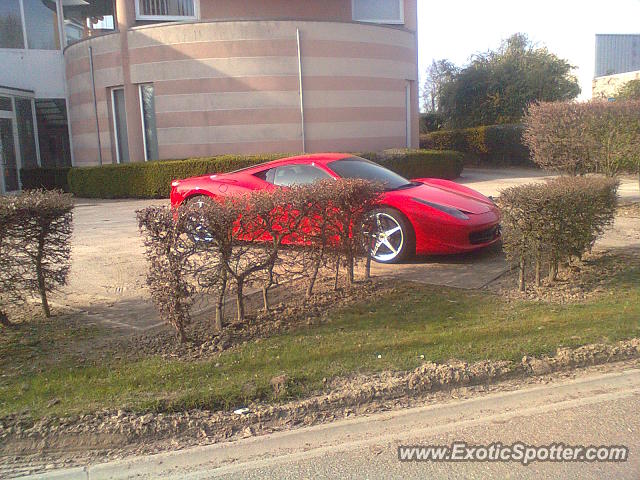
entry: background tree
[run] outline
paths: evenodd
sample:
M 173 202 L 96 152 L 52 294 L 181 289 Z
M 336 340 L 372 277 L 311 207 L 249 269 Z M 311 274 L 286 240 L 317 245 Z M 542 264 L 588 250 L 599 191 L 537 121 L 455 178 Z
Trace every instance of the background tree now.
M 519 122 L 529 104 L 535 101 L 558 101 L 574 99 L 580 92 L 578 81 L 572 73 L 573 67 L 566 61 L 549 52 L 546 48 L 536 46 L 523 34 L 515 34 L 503 42 L 498 50 L 476 55 L 472 59 L 469 65 L 458 72 L 448 81 L 441 85 L 438 96 L 438 111 L 444 115 L 447 128 L 463 128 L 484 125 L 512 123 Z
M 425 112 L 434 113 L 438 111 L 440 93 L 442 86 L 453 79 L 459 70 L 454 63 L 446 59 L 434 60 L 427 70 L 425 81 L 423 87 L 423 107 Z
M 626 82 L 618 91 L 616 97 L 621 99 L 632 100 L 640 100 L 640 79 L 636 79 Z

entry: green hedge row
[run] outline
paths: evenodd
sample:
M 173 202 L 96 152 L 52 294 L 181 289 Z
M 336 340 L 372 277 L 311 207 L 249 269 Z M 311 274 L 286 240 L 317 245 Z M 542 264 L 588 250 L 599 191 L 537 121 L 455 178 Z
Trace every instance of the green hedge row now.
M 180 179 L 212 173 L 224 173 L 279 158 L 281 157 L 277 155 L 245 156 L 224 155 L 219 157 L 200 158 L 172 161 L 160 161 L 91 167 L 73 168 L 69 173 L 68 179 L 70 191 L 79 197 L 90 198 L 164 198 L 169 196 L 171 180 Z
M 365 153 L 359 155 L 385 167 L 407 178 L 426 178 L 430 177 L 434 178 L 453 179 L 459 177 L 463 170 L 464 164 L 464 155 L 458 152 L 452 151 L 418 150 L 387 150 L 387 151 L 376 153 Z
M 420 148 L 440 150 L 455 150 L 464 153 L 466 162 L 478 165 L 497 166 L 535 166 L 531 160 L 530 152 L 524 143 L 522 136 L 524 129 L 523 125 L 495 125 L 493 126 L 485 126 L 456 130 L 444 130 L 421 135 Z
M 286 155 L 270 154 L 255 156 L 241 156 L 229 155 L 225 156 L 102 166 L 52 169 L 48 168 L 26 169 L 21 170 L 24 189 L 35 188 L 58 188 L 71 192 L 78 197 L 111 199 L 118 198 L 164 198 L 168 197 L 172 180 L 213 173 L 223 173 L 284 157 Z M 407 177 L 434 177 L 451 179 L 459 176 L 463 167 L 464 157 L 461 153 L 447 151 L 391 150 L 385 152 L 359 154 Z
M 20 173 L 23 190 L 38 189 L 52 190 L 59 189 L 69 193 L 68 174 L 71 169 L 70 167 L 45 167 L 41 168 L 34 168 L 22 169 Z

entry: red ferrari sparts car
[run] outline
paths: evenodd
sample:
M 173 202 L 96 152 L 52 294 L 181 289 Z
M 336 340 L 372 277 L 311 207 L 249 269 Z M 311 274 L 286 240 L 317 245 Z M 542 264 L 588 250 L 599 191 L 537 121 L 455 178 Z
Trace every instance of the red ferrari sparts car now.
M 385 185 L 385 191 L 379 202 L 379 207 L 372 212 L 379 230 L 373 234 L 375 240 L 372 244 L 372 259 L 382 263 L 394 263 L 414 255 L 452 254 L 472 251 L 496 243 L 500 237 L 500 213 L 492 200 L 473 190 L 454 182 L 440 179 L 424 178 L 409 180 L 373 162 L 353 155 L 332 153 L 297 156 L 273 161 L 229 173 L 201 176 L 172 182 L 171 199 L 172 206 L 178 206 L 187 201 L 202 202 L 208 197 L 215 199 L 226 196 L 245 194 L 254 190 L 268 190 L 312 183 L 321 180 L 335 178 L 357 178 L 379 182 Z

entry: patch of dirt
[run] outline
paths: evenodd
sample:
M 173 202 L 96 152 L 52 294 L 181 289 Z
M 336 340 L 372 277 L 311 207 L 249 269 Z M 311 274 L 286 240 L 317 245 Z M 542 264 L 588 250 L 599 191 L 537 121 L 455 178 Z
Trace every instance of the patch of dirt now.
M 358 282 L 353 287 L 342 286 L 335 290 L 333 279 L 324 278 L 318 282 L 311 297 L 307 298 L 304 294 L 305 284 L 301 281 L 293 282 L 282 285 L 270 292 L 269 296 L 272 306 L 269 312 L 262 311 L 262 292 L 247 296 L 247 312 L 245 322 L 238 322 L 234 319 L 235 309 L 231 309 L 225 317 L 228 322 L 220 333 L 214 332 L 212 325 L 213 312 L 196 317 L 188 329 L 189 342 L 178 344 L 174 333 L 169 327 L 132 337 L 123 348 L 121 339 L 113 345 L 120 350 L 136 353 L 130 354 L 137 356 L 160 355 L 166 358 L 177 358 L 187 361 L 215 356 L 224 351 L 249 341 L 261 339 L 306 326 L 319 325 L 330 321 L 332 312 L 336 309 L 365 299 L 371 301 L 394 290 L 393 286 L 388 282 L 373 279 L 366 282 Z
M 610 345 L 597 344 L 571 349 L 559 349 L 555 356 L 539 358 L 525 357 L 519 363 L 507 361 L 457 362 L 438 364 L 428 362 L 409 372 L 386 372 L 370 376 L 357 375 L 328 382 L 322 392 L 312 398 L 275 405 L 257 403 L 249 405 L 244 413 L 195 411 L 172 414 L 152 414 L 138 415 L 122 411 L 104 411 L 96 414 L 65 418 L 46 418 L 35 423 L 18 415 L 0 420 L 0 472 L 11 475 L 28 473 L 106 459 L 114 460 L 130 454 L 144 454 L 202 444 L 209 444 L 326 422 L 342 418 L 420 404 L 440 402 L 447 398 L 467 397 L 479 392 L 501 389 L 513 389 L 535 376 L 539 378 L 569 369 L 640 358 L 640 338 Z M 490 386 L 499 381 L 506 381 L 506 387 Z
M 634 203 L 629 203 L 621 205 L 618 208 L 616 215 L 621 217 L 628 218 L 640 218 L 640 202 L 636 202 Z
M 518 290 L 518 269 L 513 269 L 484 288 L 509 300 L 538 300 L 554 303 L 568 303 L 582 301 L 607 294 L 612 284 L 621 283 L 627 281 L 621 277 L 622 272 L 640 271 L 640 251 L 632 249 L 616 249 L 614 250 L 596 250 L 585 255 L 582 261 L 576 261 L 561 266 L 556 280 L 551 282 L 544 276 L 540 287 L 535 287 L 534 273 L 530 267 L 526 280 L 526 289 L 523 293 Z

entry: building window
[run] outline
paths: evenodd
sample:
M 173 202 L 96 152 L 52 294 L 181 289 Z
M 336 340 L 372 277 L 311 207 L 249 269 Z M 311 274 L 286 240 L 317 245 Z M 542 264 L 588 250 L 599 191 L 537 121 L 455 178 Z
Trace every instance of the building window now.
M 38 140 L 41 163 L 41 167 L 58 167 L 71 166 L 71 157 L 66 103 L 65 99 L 35 99 L 35 105 L 37 122 Z
M 61 45 L 58 24 L 57 6 L 55 1 L 51 0 L 23 0 L 24 14 L 28 48 L 30 49 L 51 50 L 59 50 Z
M 19 0 L 2 0 L 0 3 L 0 48 L 5 48 L 24 49 L 24 38 L 21 13 Z
M 403 0 L 352 0 L 352 17 L 354 21 L 388 24 L 404 24 L 404 7 Z
M 112 108 L 114 124 L 115 142 L 115 146 L 118 163 L 129 163 L 130 159 L 129 155 L 128 138 L 124 89 L 122 88 L 112 89 Z
M 158 153 L 158 144 L 156 126 L 154 88 L 151 84 L 139 85 L 143 131 L 143 135 L 145 155 L 145 160 L 156 160 L 159 158 Z
M 0 96 L 0 111 L 8 112 L 12 112 L 13 110 L 12 102 L 11 97 L 8 97 Z
M 32 105 L 32 99 L 15 97 L 16 111 L 16 118 L 21 159 L 21 168 L 32 168 L 38 166 L 38 156 L 36 146 L 34 127 L 34 113 Z
M 12 119 L 0 116 L 0 168 L 2 176 L 1 181 L 3 192 L 18 190 L 20 187 L 19 183 L 17 157 L 15 147 L 15 137 Z
M 114 4 L 113 0 L 84 0 L 80 2 L 63 1 L 64 28 L 66 40 L 66 44 L 69 45 L 85 38 L 97 36 L 105 33 L 109 33 L 115 31 L 114 10 Z
M 164 21 L 179 20 L 196 19 L 196 0 L 136 0 L 136 15 L 138 20 L 159 20 Z

